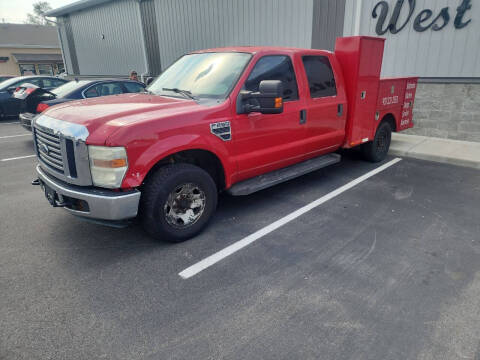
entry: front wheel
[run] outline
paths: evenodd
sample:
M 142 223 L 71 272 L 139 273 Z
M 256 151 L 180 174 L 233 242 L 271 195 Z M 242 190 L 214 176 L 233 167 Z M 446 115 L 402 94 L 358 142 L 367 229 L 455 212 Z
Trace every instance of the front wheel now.
M 188 164 L 173 164 L 159 168 L 146 183 L 142 193 L 140 208 L 141 221 L 146 232 L 156 239 L 172 242 L 179 242 L 184 241 L 196 235 L 205 227 L 215 211 L 217 204 L 217 191 L 216 184 L 208 173 L 199 167 Z
M 391 141 L 391 136 L 392 130 L 391 125 L 387 122 L 383 122 L 378 126 L 374 139 L 370 142 L 362 145 L 362 151 L 365 159 L 371 162 L 379 162 L 385 159 L 388 153 Z

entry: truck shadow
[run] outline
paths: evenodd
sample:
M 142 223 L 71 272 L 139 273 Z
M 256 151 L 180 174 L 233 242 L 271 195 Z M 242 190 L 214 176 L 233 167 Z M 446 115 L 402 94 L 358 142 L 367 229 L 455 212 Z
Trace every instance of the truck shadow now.
M 73 257 L 91 267 L 107 267 L 111 264 L 124 261 L 130 258 L 143 258 L 146 254 L 160 258 L 183 256 L 185 252 L 206 253 L 217 250 L 258 230 L 266 225 L 299 208 L 378 166 L 361 160 L 357 152 L 349 151 L 342 154 L 342 162 L 250 195 L 237 197 L 224 193 L 220 194 L 216 213 L 207 228 L 198 236 L 183 243 L 175 244 L 164 242 L 150 238 L 136 221 L 124 228 L 114 228 L 85 221 L 67 214 L 58 214 L 50 225 L 56 229 L 55 237 L 50 238 L 54 246 L 60 248 L 67 257 Z

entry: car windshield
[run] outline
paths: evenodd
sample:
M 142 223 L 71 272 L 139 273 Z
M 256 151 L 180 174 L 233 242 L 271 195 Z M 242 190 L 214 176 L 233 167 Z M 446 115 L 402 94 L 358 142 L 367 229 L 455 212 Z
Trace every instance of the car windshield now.
M 192 96 L 196 99 L 204 98 L 215 99 L 222 99 L 226 98 L 235 84 L 251 57 L 250 53 L 230 53 L 226 52 L 222 53 L 213 53 L 188 54 L 182 57 L 161 74 L 159 78 L 148 87 L 149 91 L 158 95 L 179 97 L 183 97 L 187 98 Z
M 85 80 L 81 80 L 79 81 L 71 81 L 64 84 L 50 91 L 50 92 L 55 94 L 58 97 L 56 98 L 60 98 L 64 97 L 73 91 L 74 91 L 86 85 L 92 81 Z

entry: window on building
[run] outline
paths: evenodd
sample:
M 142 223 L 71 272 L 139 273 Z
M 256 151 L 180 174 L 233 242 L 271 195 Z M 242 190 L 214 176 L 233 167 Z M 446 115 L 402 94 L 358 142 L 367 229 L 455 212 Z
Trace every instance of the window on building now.
M 36 72 L 35 65 L 33 64 L 20 64 L 19 67 L 21 76 L 22 75 L 34 75 L 38 74 Z
M 125 87 L 129 93 L 133 93 L 142 92 L 144 91 L 144 87 L 140 84 L 132 82 L 126 82 L 124 83 Z
M 283 85 L 283 99 L 286 101 L 298 100 L 298 89 L 293 66 L 291 60 L 288 56 L 278 55 L 274 55 L 272 56 L 265 56 L 258 60 L 245 83 L 244 88 L 246 90 L 255 92 L 258 91 L 260 82 L 264 80 L 281 80 Z
M 303 62 L 308 80 L 310 92 L 310 97 L 315 98 L 334 96 L 337 94 L 334 75 L 332 69 L 330 62 L 326 56 L 303 56 Z
M 39 64 L 38 66 L 38 70 L 40 75 L 53 75 L 53 65 L 49 64 Z

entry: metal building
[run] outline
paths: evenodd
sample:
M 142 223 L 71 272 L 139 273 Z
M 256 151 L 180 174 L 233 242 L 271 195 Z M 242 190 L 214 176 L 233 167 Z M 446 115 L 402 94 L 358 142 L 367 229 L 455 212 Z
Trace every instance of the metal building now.
M 182 54 L 202 48 L 242 45 L 270 45 L 328 49 L 333 50 L 335 38 L 344 35 L 369 35 L 386 37 L 382 76 L 419 76 L 421 84 L 418 89 L 415 116 L 416 125 L 412 133 L 480 142 L 480 2 L 476 0 L 82 0 L 46 14 L 57 18 L 60 40 L 68 74 L 78 76 L 126 76 L 133 68 L 140 74 L 156 76 Z
M 272 45 L 323 48 L 333 49 L 334 41 L 343 31 L 345 0 L 169 0 L 84 0 L 49 12 L 48 16 L 57 17 L 60 37 L 68 74 L 88 76 L 97 75 L 125 75 L 134 68 L 140 74 L 157 75 L 181 55 L 192 50 L 215 47 L 242 45 Z

